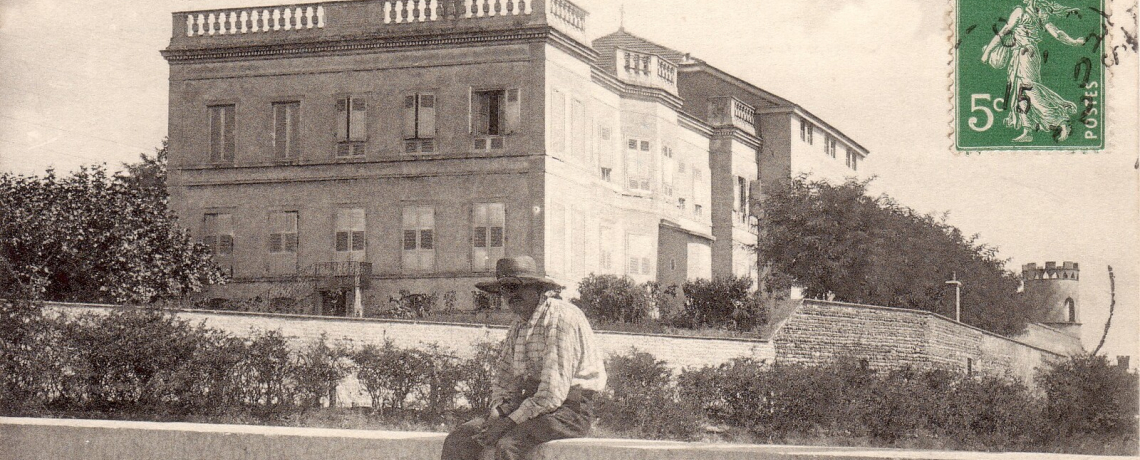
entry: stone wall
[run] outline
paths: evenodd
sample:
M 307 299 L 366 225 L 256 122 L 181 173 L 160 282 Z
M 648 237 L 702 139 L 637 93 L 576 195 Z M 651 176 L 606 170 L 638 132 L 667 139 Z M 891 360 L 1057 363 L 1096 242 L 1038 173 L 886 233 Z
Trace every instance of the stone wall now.
M 459 357 L 470 357 L 474 351 L 472 345 L 485 341 L 497 342 L 502 340 L 507 327 L 449 323 L 439 323 L 361 318 L 343 318 L 235 312 L 176 310 L 177 316 L 194 324 L 203 323 L 207 326 L 239 336 L 249 335 L 252 330 L 276 330 L 299 346 L 326 334 L 329 340 L 346 340 L 358 346 L 370 343 L 381 344 L 388 338 L 401 347 L 418 347 L 429 344 L 438 344 L 454 351 Z M 599 332 L 597 336 L 598 344 L 606 355 L 623 353 L 633 348 L 649 352 L 678 371 L 683 368 L 718 364 L 742 356 L 771 361 L 775 356 L 770 342 L 759 340 L 720 338 L 704 338 L 613 332 Z M 89 304 L 48 303 L 49 311 L 72 315 L 87 313 L 105 314 L 115 308 L 129 308 Z M 370 401 L 351 377 L 340 389 L 338 401 L 346 405 L 368 405 Z
M 1031 385 L 1036 370 L 1050 360 L 1063 357 L 1071 344 L 1057 344 L 1058 350 L 1049 350 L 975 328 L 929 312 L 894 308 L 807 300 L 772 336 L 777 363 L 818 364 L 841 358 L 865 359 L 876 369 L 893 369 L 908 366 L 919 368 L 935 367 L 964 372 L 977 372 L 1018 378 Z

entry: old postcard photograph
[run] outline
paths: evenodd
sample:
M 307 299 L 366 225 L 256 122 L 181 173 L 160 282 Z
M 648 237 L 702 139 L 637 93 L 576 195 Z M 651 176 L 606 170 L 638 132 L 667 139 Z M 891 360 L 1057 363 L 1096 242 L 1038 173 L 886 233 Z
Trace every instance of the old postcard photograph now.
M 381 458 L 952 458 L 1136 456 L 1140 440 L 1140 67 L 1136 0 L 346 0 L 288 4 L 270 0 L 0 0 L 0 457 L 16 459 Z

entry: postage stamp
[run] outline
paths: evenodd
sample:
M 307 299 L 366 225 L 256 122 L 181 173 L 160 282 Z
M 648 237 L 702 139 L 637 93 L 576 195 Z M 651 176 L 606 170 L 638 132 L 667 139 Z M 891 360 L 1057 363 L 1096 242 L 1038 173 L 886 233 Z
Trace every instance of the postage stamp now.
M 954 143 L 958 151 L 1029 150 L 1097 151 L 1105 148 L 1105 33 L 1105 0 L 1064 0 L 1066 4 L 1045 0 L 1022 0 L 1010 2 L 995 2 L 991 0 L 956 0 L 954 73 L 956 92 L 954 100 Z

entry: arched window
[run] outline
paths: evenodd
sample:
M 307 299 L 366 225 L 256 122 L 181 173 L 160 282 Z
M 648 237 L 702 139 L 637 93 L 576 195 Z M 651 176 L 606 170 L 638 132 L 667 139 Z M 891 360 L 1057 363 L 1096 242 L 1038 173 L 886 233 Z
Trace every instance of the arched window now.
M 1068 322 L 1072 323 L 1076 322 L 1075 303 L 1072 298 L 1067 298 L 1064 303 L 1066 313 Z

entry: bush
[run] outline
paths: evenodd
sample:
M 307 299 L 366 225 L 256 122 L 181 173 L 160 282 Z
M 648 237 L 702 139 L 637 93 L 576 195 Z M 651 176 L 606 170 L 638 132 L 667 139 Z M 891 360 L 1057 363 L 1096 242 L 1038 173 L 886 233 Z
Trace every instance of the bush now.
M 437 418 L 454 409 L 459 391 L 459 384 L 464 378 L 463 373 L 466 369 L 461 360 L 456 357 L 452 351 L 435 344 L 429 344 L 426 350 L 419 351 L 425 359 L 428 366 L 426 370 L 426 384 L 420 387 L 420 399 L 425 402 L 425 409 L 428 415 Z
M 1128 372 L 1125 368 L 1111 365 L 1104 356 L 1078 355 L 1050 365 L 1039 373 L 1036 380 L 1047 396 L 1043 416 L 1053 436 L 1064 437 L 1093 434 L 1113 436 L 1135 436 L 1137 431 L 1138 399 L 1138 383 L 1137 374 Z
M 2 299 L 0 303 L 0 353 L 0 411 L 13 414 L 22 412 L 24 409 L 33 408 L 46 399 L 51 387 L 51 377 L 59 373 L 51 367 L 59 360 L 52 359 L 56 348 L 48 346 L 53 332 L 53 323 L 45 317 L 40 303 L 26 300 Z
M 598 414 L 600 421 L 610 429 L 642 438 L 657 439 L 675 439 L 690 440 L 696 438 L 701 422 L 693 411 L 677 401 L 676 388 L 672 383 L 672 373 L 664 361 L 657 360 L 650 354 L 632 349 L 625 354 L 611 356 L 607 361 L 608 390 L 598 403 Z
M 590 274 L 579 283 L 579 297 L 572 302 L 579 307 L 587 317 L 599 322 L 614 322 L 637 323 L 649 319 L 653 311 L 655 304 L 649 291 L 645 285 L 639 285 L 630 278 L 611 275 L 600 275 Z
M 282 410 L 293 404 L 296 393 L 296 363 L 291 357 L 291 351 L 286 340 L 278 330 L 270 331 L 255 331 L 246 343 L 244 359 L 239 363 L 239 386 L 244 390 L 243 401 L 248 404 L 273 411 Z
M 295 369 L 296 373 L 297 392 L 303 406 L 310 407 L 320 407 L 322 398 L 326 398 L 330 407 L 336 405 L 336 389 L 339 383 L 350 374 L 352 367 L 348 359 L 351 352 L 348 345 L 340 343 L 329 346 L 326 333 L 322 335 L 299 354 Z
M 750 331 L 767 322 L 767 313 L 760 298 L 756 293 L 750 292 L 752 281 L 749 277 L 718 277 L 712 280 L 700 279 L 685 282 L 681 287 L 685 297 L 684 309 L 672 319 L 674 324 L 679 327 L 695 328 L 700 326 L 721 327 L 739 331 Z
M 388 339 L 382 346 L 367 345 L 353 355 L 353 360 L 356 364 L 357 377 L 364 386 L 371 397 L 373 412 L 383 413 L 385 409 L 396 409 L 403 410 L 408 396 L 422 385 L 428 384 L 432 363 L 425 353 L 398 347 Z
M 477 412 L 484 412 L 490 409 L 495 368 L 498 355 L 498 349 L 495 343 L 485 341 L 474 344 L 475 351 L 474 356 L 461 364 L 462 368 L 461 372 L 462 378 L 460 392 L 470 408 Z

